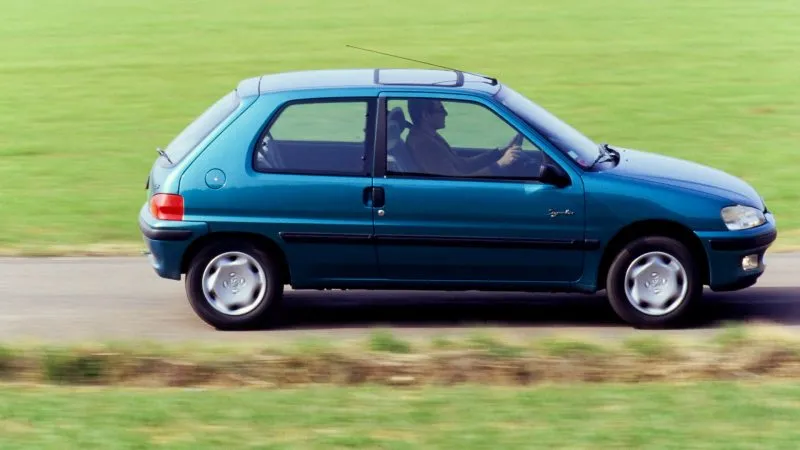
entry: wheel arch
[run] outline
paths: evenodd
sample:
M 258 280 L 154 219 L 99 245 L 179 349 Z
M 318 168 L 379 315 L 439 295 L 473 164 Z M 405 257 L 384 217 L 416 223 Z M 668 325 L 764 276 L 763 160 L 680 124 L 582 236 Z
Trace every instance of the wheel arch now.
M 601 258 L 596 282 L 598 291 L 606 288 L 606 280 L 611 264 L 618 253 L 629 243 L 636 239 L 648 236 L 659 236 L 673 238 L 686 245 L 693 257 L 699 264 L 703 285 L 708 285 L 710 278 L 710 271 L 708 255 L 700 239 L 689 228 L 682 224 L 671 220 L 644 220 L 629 224 L 617 231 L 606 246 Z
M 291 272 L 285 254 L 275 241 L 261 234 L 244 232 L 213 232 L 202 236 L 191 243 L 184 253 L 181 262 L 180 270 L 182 274 L 187 273 L 192 260 L 201 250 L 210 244 L 224 240 L 240 240 L 251 243 L 275 258 L 281 271 L 281 276 L 283 284 L 291 284 Z

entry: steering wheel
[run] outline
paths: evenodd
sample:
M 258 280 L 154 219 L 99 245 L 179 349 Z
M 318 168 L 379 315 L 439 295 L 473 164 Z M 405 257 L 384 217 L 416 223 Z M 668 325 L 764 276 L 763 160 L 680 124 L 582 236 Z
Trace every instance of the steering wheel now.
M 522 146 L 524 138 L 524 137 L 521 133 L 517 133 L 509 142 L 507 146 Z
M 543 158 L 544 156 L 542 152 L 532 152 L 520 151 L 522 157 L 510 166 L 508 169 L 513 172 L 519 172 L 527 174 L 534 174 L 538 176 L 544 163 Z M 518 133 L 509 141 L 508 146 L 521 146 L 524 140 L 524 136 L 520 133 Z
M 533 166 L 538 166 L 542 164 L 542 156 L 541 152 L 530 152 L 520 151 L 523 156 L 519 163 L 523 168 L 527 168 Z M 522 133 L 517 133 L 509 142 L 508 146 L 517 146 L 521 147 L 524 141 L 524 137 Z

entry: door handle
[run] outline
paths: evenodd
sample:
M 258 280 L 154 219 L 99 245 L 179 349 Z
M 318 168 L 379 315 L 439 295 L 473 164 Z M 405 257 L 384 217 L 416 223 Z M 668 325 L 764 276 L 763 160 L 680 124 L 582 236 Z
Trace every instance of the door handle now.
M 385 203 L 385 190 L 381 187 L 373 187 L 372 190 L 372 201 L 373 207 L 380 208 L 384 207 Z
M 365 206 L 372 206 L 370 205 L 372 198 L 371 194 L 372 188 L 372 187 L 365 187 L 362 193 L 362 201 Z
M 363 192 L 363 201 L 365 205 L 370 206 L 376 208 L 380 208 L 384 206 L 385 202 L 385 192 L 383 188 L 379 187 L 366 187 Z

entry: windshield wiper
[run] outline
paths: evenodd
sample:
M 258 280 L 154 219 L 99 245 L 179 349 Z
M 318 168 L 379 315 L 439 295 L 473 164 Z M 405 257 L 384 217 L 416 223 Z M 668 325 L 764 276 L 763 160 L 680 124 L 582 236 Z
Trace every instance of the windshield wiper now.
M 169 163 L 169 164 L 173 164 L 173 163 L 166 153 L 165 151 L 160 148 L 157 148 L 157 153 L 161 156 L 165 158 Z
M 602 159 L 609 156 L 611 161 L 615 161 L 619 158 L 619 153 L 609 147 L 608 143 L 602 143 L 597 147 L 599 147 L 600 153 L 590 166 L 589 165 L 588 170 L 594 169 L 594 166 L 601 162 L 608 161 L 608 159 Z

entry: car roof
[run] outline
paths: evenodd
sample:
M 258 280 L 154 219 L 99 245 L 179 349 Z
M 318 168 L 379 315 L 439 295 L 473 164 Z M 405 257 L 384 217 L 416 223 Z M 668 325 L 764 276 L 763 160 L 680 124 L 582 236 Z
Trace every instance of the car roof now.
M 361 69 L 336 69 L 293 71 L 262 75 L 242 80 L 239 84 L 238 90 L 242 96 L 301 89 L 323 89 L 400 87 L 429 88 L 477 91 L 493 95 L 500 87 L 500 83 L 488 77 L 456 70 L 435 69 L 387 68 L 365 68 Z

